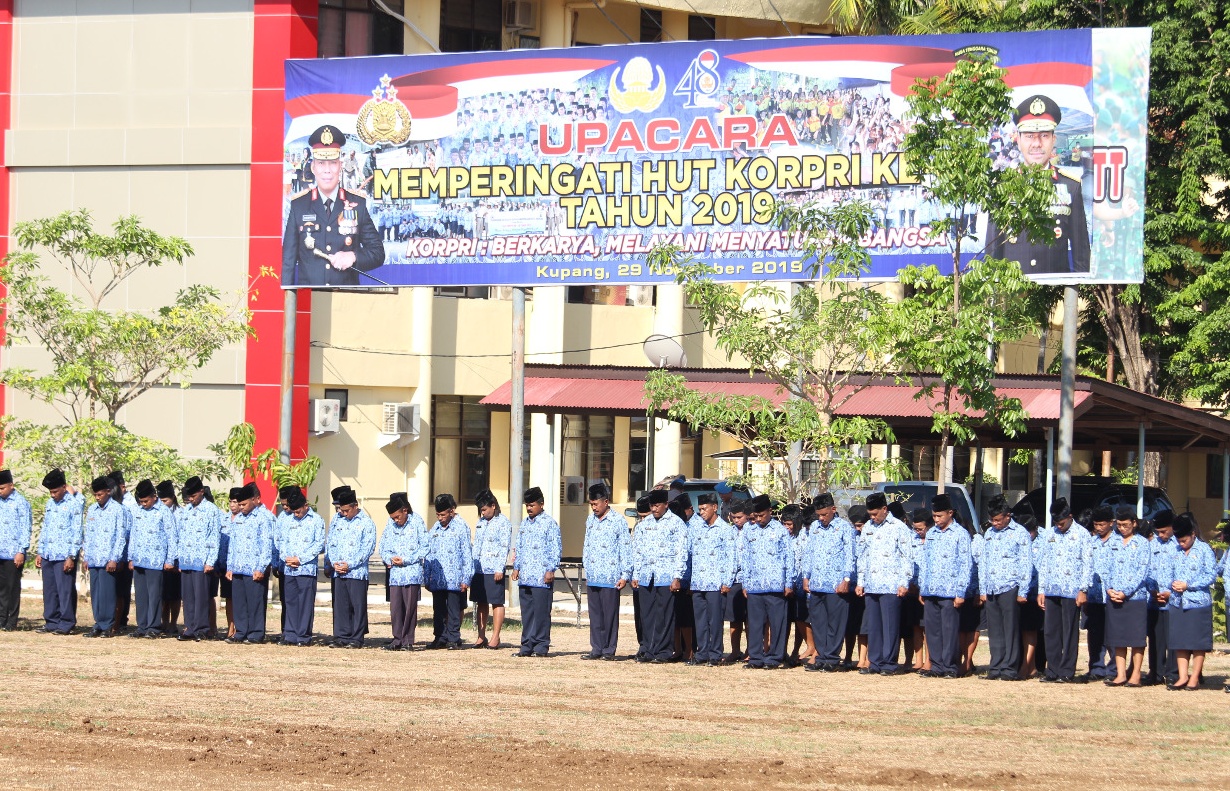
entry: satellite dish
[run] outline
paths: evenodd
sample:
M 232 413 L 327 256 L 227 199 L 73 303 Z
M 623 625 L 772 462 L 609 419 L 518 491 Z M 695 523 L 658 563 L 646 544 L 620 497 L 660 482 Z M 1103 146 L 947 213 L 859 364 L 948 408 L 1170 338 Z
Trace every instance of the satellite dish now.
M 684 367 L 688 364 L 686 354 L 680 343 L 673 338 L 659 334 L 650 335 L 644 342 L 643 349 L 645 354 L 652 365 L 658 368 L 673 368 Z

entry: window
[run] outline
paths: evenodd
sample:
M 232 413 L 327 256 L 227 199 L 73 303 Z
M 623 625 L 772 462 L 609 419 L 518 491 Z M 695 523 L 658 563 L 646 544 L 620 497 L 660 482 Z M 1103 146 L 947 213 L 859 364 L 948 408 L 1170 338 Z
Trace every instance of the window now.
M 716 27 L 716 18 L 711 16 L 696 15 L 689 15 L 688 22 L 688 40 L 699 41 L 714 40 L 717 38 Z
M 348 412 L 348 389 L 331 389 L 325 388 L 324 393 L 324 399 L 335 399 L 339 401 L 339 420 L 346 423 Z
M 404 28 L 400 22 L 383 11 L 370 0 L 321 0 L 318 15 L 318 58 L 404 53 Z M 403 0 L 385 0 L 385 4 L 395 12 L 401 13 L 403 9 Z
M 562 477 L 584 477 L 586 486 L 602 481 L 610 487 L 614 462 L 614 417 L 603 415 L 582 416 L 565 414 L 563 428 L 563 454 L 561 472 Z
M 641 8 L 640 25 L 640 42 L 658 42 L 662 41 L 662 14 L 661 10 Z
M 648 468 L 648 418 L 643 416 L 639 417 L 630 417 L 629 467 L 628 474 L 628 499 L 635 499 L 647 489 L 646 475 Z
M 440 47 L 443 52 L 464 52 L 502 50 L 503 0 L 441 0 Z
M 1206 488 L 1205 497 L 1215 499 L 1221 499 L 1223 495 L 1223 466 L 1224 458 L 1222 454 L 1216 453 L 1206 454 Z
M 432 470 L 433 494 L 452 493 L 459 502 L 470 501 L 482 490 L 488 488 L 490 436 L 490 418 L 488 409 L 479 403 L 479 397 L 461 396 L 434 396 L 432 404 Z

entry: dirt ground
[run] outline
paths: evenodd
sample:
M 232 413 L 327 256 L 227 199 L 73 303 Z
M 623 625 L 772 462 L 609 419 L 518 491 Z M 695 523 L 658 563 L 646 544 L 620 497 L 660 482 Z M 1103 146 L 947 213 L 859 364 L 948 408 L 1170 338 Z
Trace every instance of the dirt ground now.
M 391 783 L 413 788 L 665 788 L 952 789 L 1225 787 L 1230 781 L 1230 696 L 1221 693 L 1230 658 L 1220 653 L 1210 660 L 1206 689 L 1196 692 L 997 682 L 820 674 L 582 661 L 588 630 L 557 619 L 550 659 L 517 659 L 507 650 L 385 652 L 376 648 L 390 635 L 387 611 L 373 611 L 371 646 L 359 651 L 125 639 L 87 640 L 22 631 L 0 634 L 0 772 L 8 788 L 72 788 L 227 787 L 271 784 L 287 788 L 374 787 Z M 634 649 L 630 621 L 621 630 L 621 651 Z M 430 638 L 430 620 L 421 622 L 418 641 Z M 321 611 L 315 628 L 328 633 L 328 615 Z M 22 611 L 36 613 L 36 603 L 27 599 Z M 473 639 L 468 618 L 462 637 Z M 515 622 L 505 642 L 518 638 Z

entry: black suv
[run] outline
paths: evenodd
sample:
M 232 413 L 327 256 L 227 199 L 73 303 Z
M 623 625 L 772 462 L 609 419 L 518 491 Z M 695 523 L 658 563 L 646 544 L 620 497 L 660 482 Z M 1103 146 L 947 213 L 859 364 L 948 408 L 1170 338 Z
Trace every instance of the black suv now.
M 1084 510 L 1104 506 L 1115 508 L 1121 505 L 1135 506 L 1137 502 L 1137 486 L 1117 483 L 1113 479 L 1099 476 L 1083 476 L 1072 478 L 1072 492 L 1069 501 L 1073 514 L 1079 516 Z M 1163 488 L 1145 486 L 1143 517 L 1150 518 L 1161 510 L 1175 510 Z M 1028 503 L 1039 523 L 1044 525 L 1046 512 L 1045 489 L 1039 488 L 1028 492 L 1013 508 L 1014 515 L 1021 513 L 1023 504 Z

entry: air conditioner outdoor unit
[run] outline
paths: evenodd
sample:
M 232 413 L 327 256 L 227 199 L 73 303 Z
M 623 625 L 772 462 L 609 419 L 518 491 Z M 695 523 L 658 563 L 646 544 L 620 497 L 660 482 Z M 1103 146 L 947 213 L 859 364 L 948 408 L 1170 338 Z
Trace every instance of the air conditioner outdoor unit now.
M 535 27 L 536 4 L 530 0 L 508 0 L 505 7 L 504 27 L 510 29 L 531 29 Z
M 393 435 L 412 435 L 417 436 L 420 432 L 420 410 L 418 404 L 385 402 L 383 406 L 383 424 L 382 433 Z
M 341 405 L 339 399 L 314 399 L 310 401 L 312 431 L 317 434 L 336 433 L 340 432 L 340 417 Z
M 583 505 L 587 502 L 586 497 L 586 489 L 585 478 L 582 476 L 564 476 L 561 482 L 563 503 L 569 505 Z

